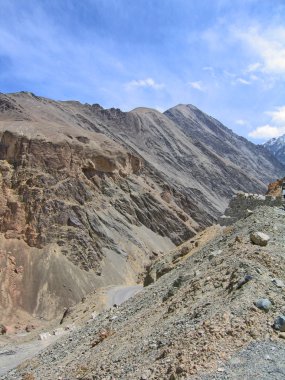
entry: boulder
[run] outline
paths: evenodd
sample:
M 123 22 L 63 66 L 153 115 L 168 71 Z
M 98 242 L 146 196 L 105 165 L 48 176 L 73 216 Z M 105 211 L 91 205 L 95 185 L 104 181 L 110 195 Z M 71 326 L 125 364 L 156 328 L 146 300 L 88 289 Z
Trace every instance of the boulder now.
M 250 234 L 250 239 L 252 243 L 261 246 L 266 246 L 268 242 L 270 239 L 270 237 L 264 233 L 257 231 L 259 232 L 254 232 Z

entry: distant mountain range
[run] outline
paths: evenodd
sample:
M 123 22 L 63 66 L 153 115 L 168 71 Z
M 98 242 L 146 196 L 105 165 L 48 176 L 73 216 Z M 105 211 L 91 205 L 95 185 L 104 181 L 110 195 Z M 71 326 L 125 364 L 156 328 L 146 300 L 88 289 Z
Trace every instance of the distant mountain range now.
M 270 151 L 281 163 L 285 164 L 285 135 L 282 135 L 281 137 L 275 138 L 270 139 L 269 141 L 264 144 L 264 147 Z

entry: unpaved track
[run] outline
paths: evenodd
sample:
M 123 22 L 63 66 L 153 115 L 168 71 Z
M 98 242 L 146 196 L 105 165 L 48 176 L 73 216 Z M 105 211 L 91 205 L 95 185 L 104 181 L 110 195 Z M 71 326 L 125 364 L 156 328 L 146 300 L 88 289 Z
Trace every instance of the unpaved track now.
M 35 340 L 27 343 L 23 343 L 19 345 L 7 345 L 0 348 L 0 376 L 4 375 L 10 370 L 14 368 L 27 359 L 31 358 L 48 346 L 56 341 L 60 336 L 52 336 L 44 341 L 39 340 Z
M 127 286 L 129 287 L 123 286 L 118 286 L 110 288 L 107 293 L 107 307 L 110 307 L 114 305 L 119 305 L 121 304 L 142 290 L 142 285 L 138 285 L 134 286 Z
M 0 347 L 0 375 L 1 377 L 9 371 L 17 366 L 26 360 L 32 358 L 44 349 L 55 342 L 61 336 L 52 336 L 44 340 L 33 340 L 29 342 L 18 344 L 8 344 L 4 346 Z M 143 289 L 141 285 L 137 285 L 135 286 L 116 286 L 108 288 L 106 292 L 107 296 L 106 303 L 106 309 L 111 308 L 114 304 L 119 305 L 136 294 Z

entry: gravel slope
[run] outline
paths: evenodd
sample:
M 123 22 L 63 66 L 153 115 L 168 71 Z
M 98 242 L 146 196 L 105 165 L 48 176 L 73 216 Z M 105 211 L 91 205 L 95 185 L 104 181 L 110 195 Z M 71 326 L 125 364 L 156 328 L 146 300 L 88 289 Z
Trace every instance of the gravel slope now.
M 200 379 L 208 373 L 208 378 L 235 379 L 236 374 L 240 374 L 239 378 L 245 378 L 251 373 L 256 375 L 260 372 L 260 378 L 279 379 L 284 368 L 261 358 L 262 347 L 267 347 L 268 353 L 272 351 L 270 347 L 276 346 L 277 354 L 275 361 L 279 363 L 283 350 L 284 342 L 279 331 L 275 331 L 272 326 L 276 317 L 284 313 L 284 286 L 276 287 L 276 279 L 285 282 L 285 211 L 277 208 L 262 207 L 247 218 L 239 221 L 235 225 L 221 229 L 211 241 L 199 249 L 199 242 L 201 238 L 197 238 L 198 249 L 191 251 L 192 243 L 189 241 L 189 253 L 181 258 L 156 282 L 119 307 L 101 314 L 93 321 L 57 343 L 17 370 L 9 373 L 4 380 L 22 379 L 24 374 L 32 379 L 60 379 L 65 380 L 82 379 L 103 380 L 193 379 Z M 249 235 L 255 231 L 260 231 L 269 235 L 270 239 L 267 246 L 252 245 Z M 272 301 L 268 313 L 255 306 L 256 301 L 264 297 Z M 249 346 L 245 354 L 241 353 L 242 364 L 238 365 L 234 358 L 237 352 Z M 254 372 L 252 372 L 252 355 L 256 352 L 259 360 L 255 360 Z M 218 372 L 223 366 L 226 361 L 226 371 Z M 175 256 L 177 250 L 169 255 Z

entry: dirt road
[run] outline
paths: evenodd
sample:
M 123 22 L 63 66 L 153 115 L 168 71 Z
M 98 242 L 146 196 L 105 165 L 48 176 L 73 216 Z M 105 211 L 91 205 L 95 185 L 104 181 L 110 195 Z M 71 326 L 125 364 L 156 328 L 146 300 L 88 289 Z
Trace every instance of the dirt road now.
M 33 340 L 29 342 L 17 344 L 7 344 L 1 347 L 0 348 L 0 375 L 1 377 L 9 371 L 17 366 L 26 360 L 32 358 L 44 349 L 55 342 L 61 336 L 55 336 L 53 335 L 44 340 Z M 142 286 L 135 285 L 137 286 L 116 286 L 106 289 L 106 293 L 107 297 L 106 302 L 106 309 L 108 309 L 114 305 L 114 304 L 119 305 L 139 292 L 142 288 Z

